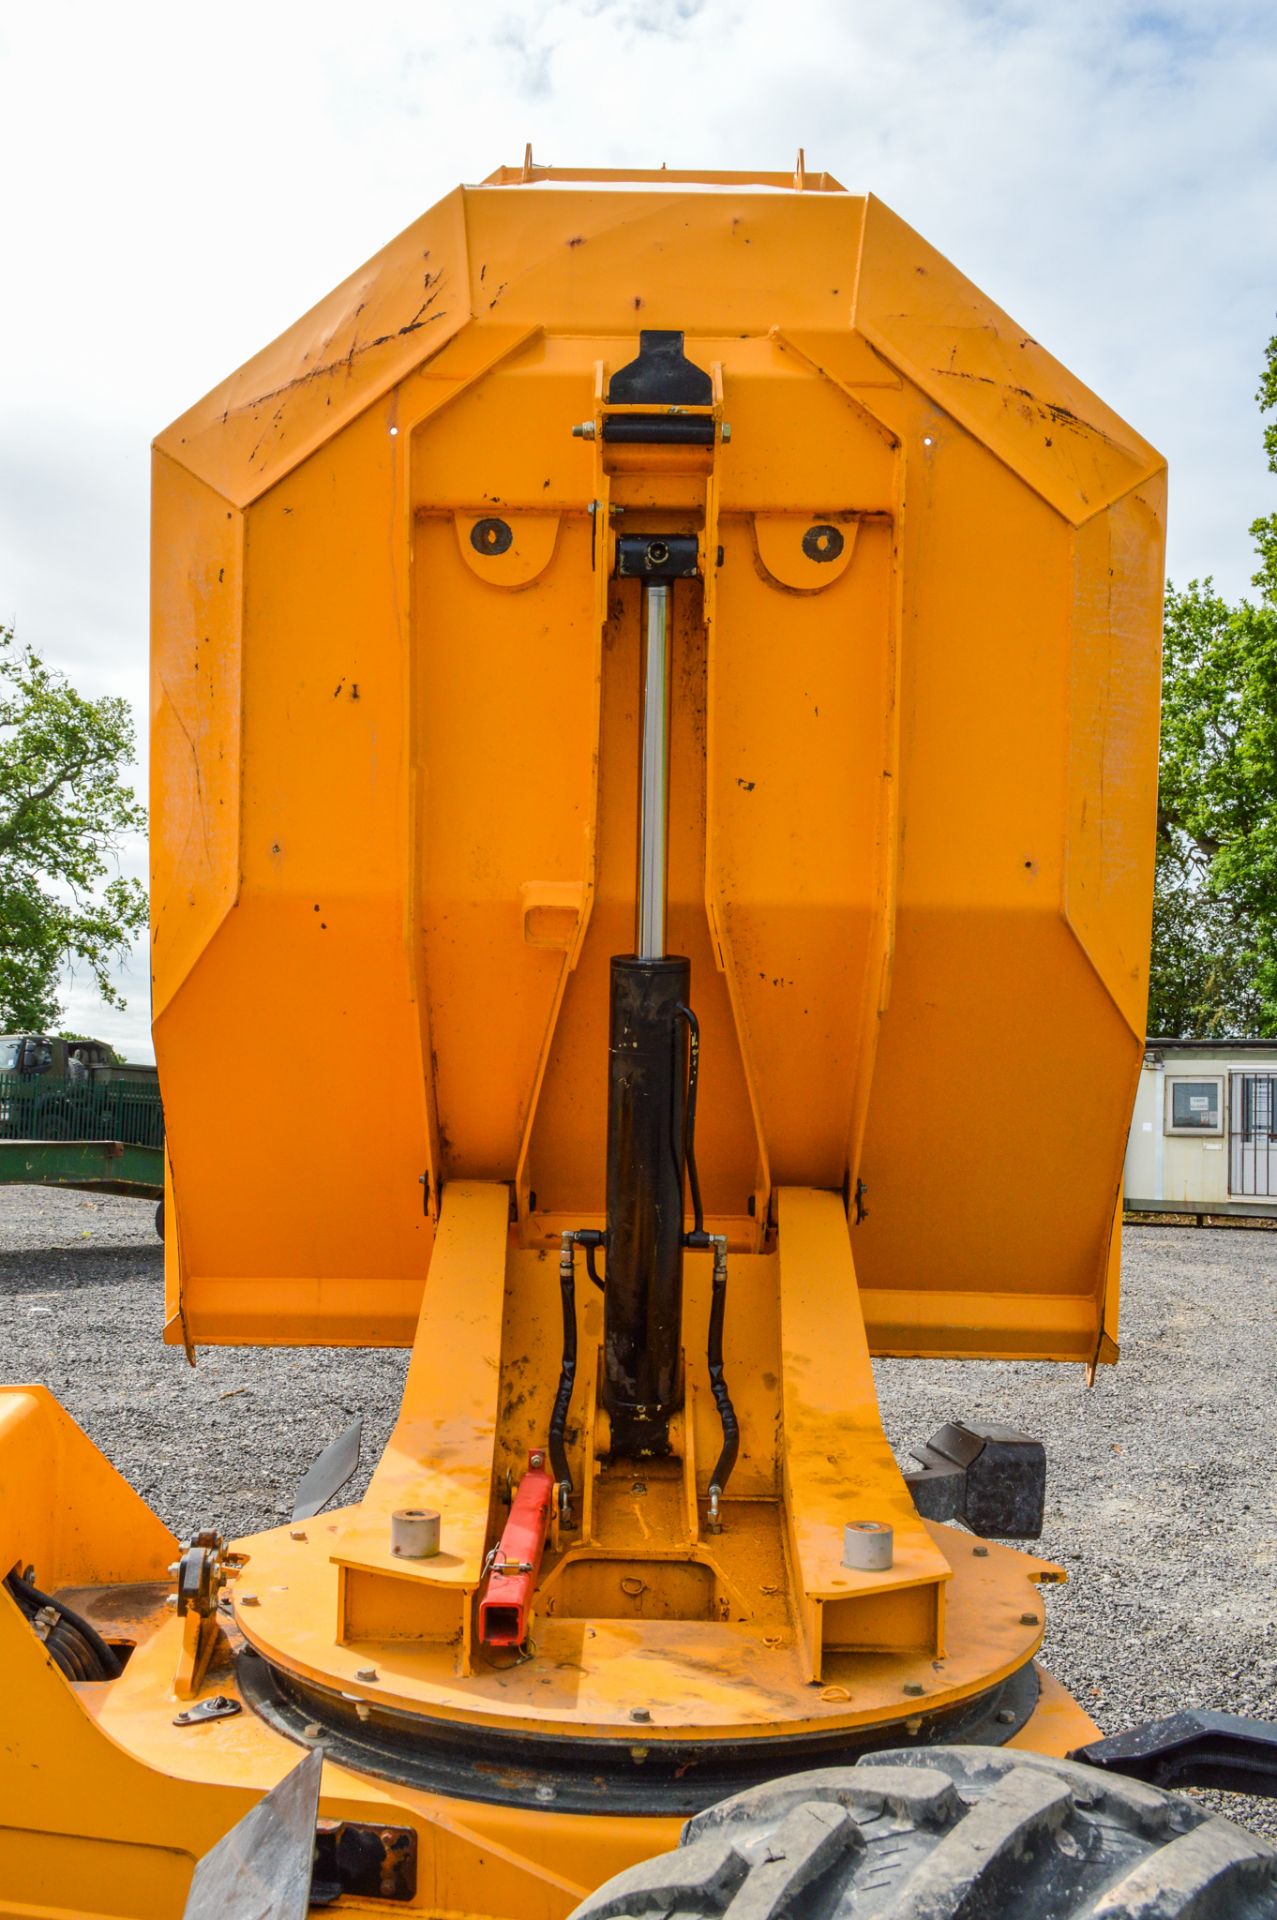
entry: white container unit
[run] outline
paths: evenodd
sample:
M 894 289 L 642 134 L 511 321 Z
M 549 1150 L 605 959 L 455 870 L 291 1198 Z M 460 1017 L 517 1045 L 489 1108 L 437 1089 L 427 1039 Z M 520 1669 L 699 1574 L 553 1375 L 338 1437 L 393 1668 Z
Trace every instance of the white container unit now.
M 1277 1215 L 1277 1041 L 1148 1041 L 1125 1162 L 1125 1207 L 1131 1211 L 1203 1212 Z

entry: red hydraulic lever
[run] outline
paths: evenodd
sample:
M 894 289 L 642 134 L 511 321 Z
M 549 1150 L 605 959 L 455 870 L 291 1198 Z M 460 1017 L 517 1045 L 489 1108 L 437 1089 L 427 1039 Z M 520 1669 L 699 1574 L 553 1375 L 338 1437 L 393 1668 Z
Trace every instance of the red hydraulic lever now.
M 554 1485 L 553 1475 L 546 1469 L 544 1452 L 536 1451 L 529 1455 L 529 1465 L 514 1494 L 509 1516 L 490 1563 L 488 1583 L 479 1607 L 479 1639 L 487 1646 L 521 1646 L 527 1636 L 529 1611 L 549 1527 Z

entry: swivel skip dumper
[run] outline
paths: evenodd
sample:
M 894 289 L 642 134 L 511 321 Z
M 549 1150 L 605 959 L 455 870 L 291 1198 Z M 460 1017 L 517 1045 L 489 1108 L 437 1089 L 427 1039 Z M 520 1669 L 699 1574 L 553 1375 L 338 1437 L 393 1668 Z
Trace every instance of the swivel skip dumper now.
M 1 1645 L 4 1911 L 145 1916 L 395 1912 L 534 1920 L 645 1913 L 815 1915 L 1135 1914 L 1122 1877 L 1237 1887 L 1233 1914 L 1273 1913 L 1263 1844 L 1155 1791 L 1067 1760 L 1099 1731 L 1038 1660 L 1043 1641 L 1042 1452 L 1030 1436 L 953 1418 L 905 1474 L 881 1430 L 871 1356 L 1028 1357 L 1093 1369 L 1117 1360 L 1119 1169 L 1142 1049 L 1153 848 L 1164 476 L 1160 456 L 884 206 L 821 175 L 559 172 L 528 163 L 448 196 L 155 442 L 152 743 L 154 1027 L 168 1142 L 165 1338 L 189 1351 L 215 1343 L 410 1347 L 401 1411 L 362 1500 L 332 1505 L 356 1447 L 317 1466 L 293 1521 L 249 1538 L 172 1537 L 41 1388 L 0 1392 Z M 295 1035 L 248 1107 L 206 1061 L 246 1024 Z M 1013 1080 L 1034 1123 L 1017 1134 L 986 1123 L 992 1090 Z

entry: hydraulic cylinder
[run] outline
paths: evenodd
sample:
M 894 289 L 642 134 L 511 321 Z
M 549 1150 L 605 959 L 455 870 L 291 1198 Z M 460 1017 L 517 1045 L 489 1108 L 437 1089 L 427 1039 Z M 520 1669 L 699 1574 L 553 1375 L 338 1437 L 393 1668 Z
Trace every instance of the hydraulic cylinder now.
M 690 994 L 690 962 L 682 957 L 612 956 L 607 1167 L 607 1245 L 603 1401 L 612 1423 L 612 1453 L 650 1454 L 667 1452 L 669 1418 L 682 1399 L 680 1378 L 687 1027 L 679 1012 Z

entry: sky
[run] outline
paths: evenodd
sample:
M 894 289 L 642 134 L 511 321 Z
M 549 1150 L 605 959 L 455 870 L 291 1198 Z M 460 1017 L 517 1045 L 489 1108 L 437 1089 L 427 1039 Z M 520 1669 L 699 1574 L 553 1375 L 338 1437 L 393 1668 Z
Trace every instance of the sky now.
M 359 8 L 282 0 L 32 6 L 0 0 L 0 77 L 5 155 L 0 214 L 0 615 L 89 693 L 122 692 L 135 704 L 145 759 L 149 440 L 445 192 L 523 157 L 564 165 L 790 168 L 801 145 L 809 166 L 883 199 L 1165 453 L 1172 469 L 1168 569 L 1176 583 L 1209 573 L 1230 597 L 1246 592 L 1252 567 L 1249 521 L 1277 506 L 1254 400 L 1266 340 L 1277 330 L 1277 15 L 1274 5 L 966 0 L 490 0 L 482 7 L 368 0 Z M 150 1058 L 145 958 L 121 975 L 128 1011 L 104 1010 L 85 977 L 69 981 L 68 1024 Z M 125 870 L 144 871 L 141 847 L 125 850 Z

